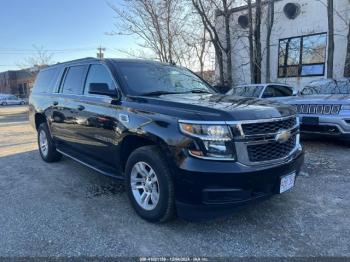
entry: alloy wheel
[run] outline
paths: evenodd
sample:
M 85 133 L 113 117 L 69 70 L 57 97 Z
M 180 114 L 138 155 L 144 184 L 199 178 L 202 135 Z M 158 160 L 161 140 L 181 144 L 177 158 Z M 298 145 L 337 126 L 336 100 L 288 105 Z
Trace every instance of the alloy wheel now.
M 148 211 L 153 210 L 157 206 L 159 199 L 160 195 L 159 184 L 157 176 L 155 172 L 151 166 L 144 162 L 137 162 L 133 167 L 131 173 L 131 178 L 130 180 L 132 193 L 134 198 L 140 207 Z
M 44 130 L 41 130 L 39 134 L 39 142 L 40 150 L 43 155 L 44 156 L 46 157 L 48 153 L 48 142 L 46 134 Z

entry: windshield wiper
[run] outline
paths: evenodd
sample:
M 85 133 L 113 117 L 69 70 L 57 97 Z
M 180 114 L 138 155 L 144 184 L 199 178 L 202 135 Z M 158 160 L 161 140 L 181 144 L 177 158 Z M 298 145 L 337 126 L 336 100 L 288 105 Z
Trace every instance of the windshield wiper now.
M 199 89 L 192 89 L 194 90 L 190 90 L 187 92 L 185 93 L 204 93 L 211 94 L 213 93 L 207 90 Z
M 192 90 L 187 91 L 183 92 L 179 92 L 165 91 L 156 91 L 140 94 L 143 96 L 157 96 L 173 94 L 177 94 L 194 93 L 204 93 L 211 94 L 211 92 L 206 90 L 200 89 L 194 89 Z
M 143 96 L 158 96 L 162 95 L 175 94 L 180 94 L 179 92 L 163 91 L 152 91 L 154 92 L 150 92 L 141 94 Z

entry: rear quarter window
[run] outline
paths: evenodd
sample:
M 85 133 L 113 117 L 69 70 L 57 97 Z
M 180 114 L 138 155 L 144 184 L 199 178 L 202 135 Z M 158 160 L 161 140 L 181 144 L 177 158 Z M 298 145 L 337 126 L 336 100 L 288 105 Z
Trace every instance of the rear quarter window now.
M 53 68 L 51 69 L 46 69 L 42 71 L 40 71 L 35 81 L 33 89 L 33 93 L 51 93 L 53 90 L 57 81 L 58 76 L 59 72 L 59 68 Z
M 66 73 L 63 84 L 60 91 L 61 93 L 66 94 L 81 95 L 83 92 L 83 83 L 85 78 L 86 72 L 86 68 L 88 68 L 84 65 L 82 66 L 73 66 L 66 69 Z

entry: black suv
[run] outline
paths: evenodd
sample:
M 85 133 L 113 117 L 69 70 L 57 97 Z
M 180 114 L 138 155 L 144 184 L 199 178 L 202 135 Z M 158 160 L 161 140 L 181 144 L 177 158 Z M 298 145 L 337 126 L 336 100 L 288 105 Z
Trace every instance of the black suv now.
M 220 95 L 208 84 L 187 69 L 167 64 L 150 61 L 118 59 L 99 60 L 88 58 L 55 65 L 42 70 L 37 77 L 30 99 L 30 119 L 38 134 L 39 151 L 44 161 L 51 162 L 59 160 L 63 154 L 103 174 L 125 180 L 126 191 L 136 212 L 143 218 L 152 222 L 164 222 L 176 214 L 184 219 L 197 220 L 212 218 L 232 212 L 232 208 L 286 191 L 293 187 L 304 160 L 302 148 L 299 141 L 299 124 L 294 107 L 256 99 Z

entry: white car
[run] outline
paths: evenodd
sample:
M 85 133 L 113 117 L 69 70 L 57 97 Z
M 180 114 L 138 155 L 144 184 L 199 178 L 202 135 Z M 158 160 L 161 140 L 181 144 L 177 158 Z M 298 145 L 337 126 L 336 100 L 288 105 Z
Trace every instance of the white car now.
M 19 98 L 13 95 L 5 95 L 1 96 L 0 97 L 0 105 L 4 106 L 9 105 L 24 105 L 26 103 L 25 100 Z
M 275 83 L 267 83 L 265 84 L 250 84 L 237 86 L 233 88 L 227 92 L 227 95 L 242 96 L 242 97 L 265 98 L 269 98 L 273 100 L 275 98 L 279 98 L 295 96 L 297 95 L 297 91 L 292 87 L 288 85 Z

